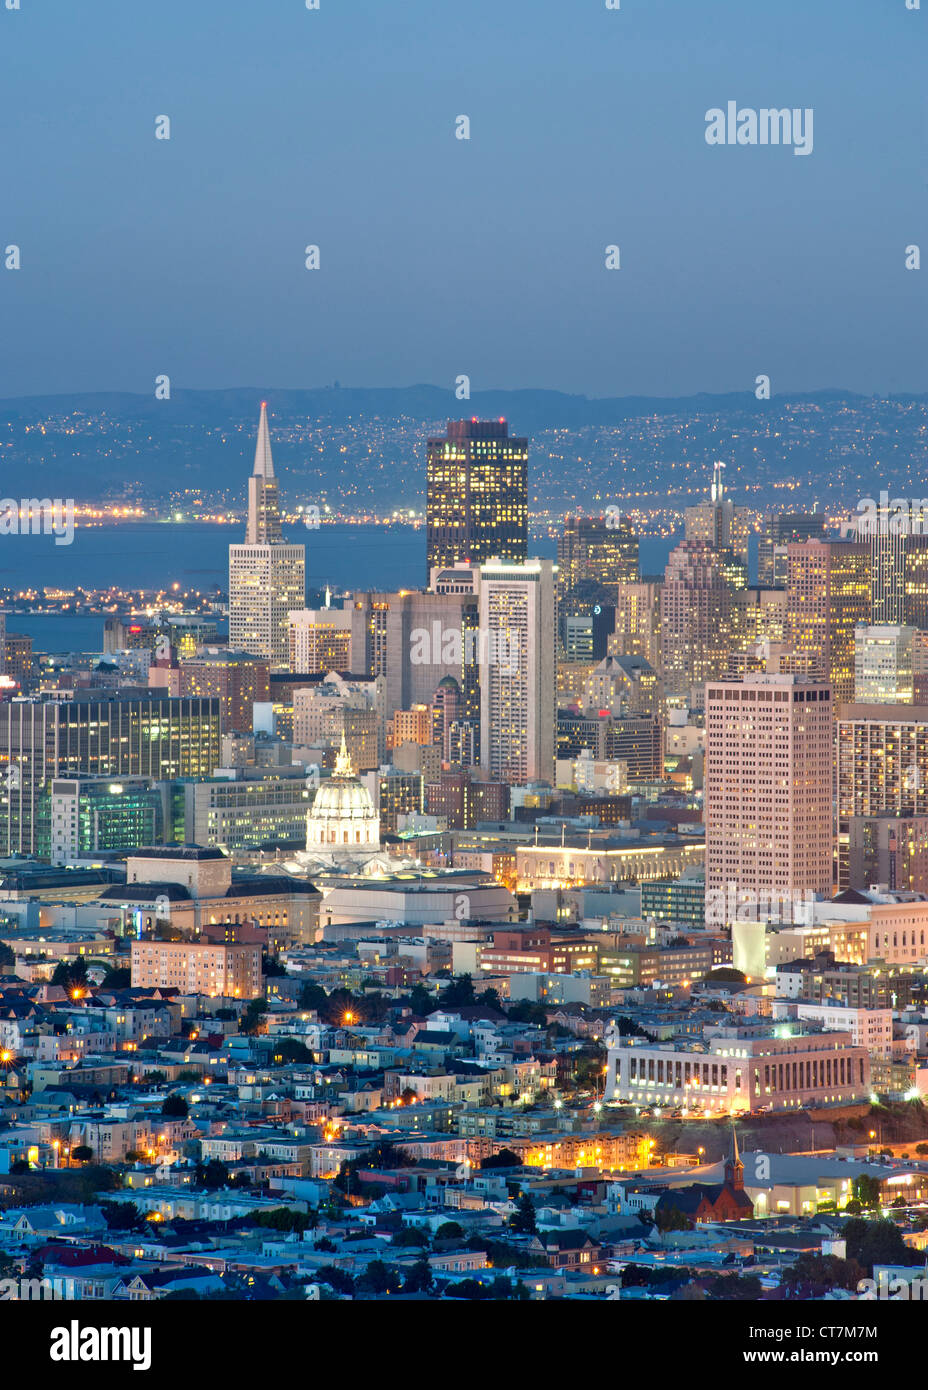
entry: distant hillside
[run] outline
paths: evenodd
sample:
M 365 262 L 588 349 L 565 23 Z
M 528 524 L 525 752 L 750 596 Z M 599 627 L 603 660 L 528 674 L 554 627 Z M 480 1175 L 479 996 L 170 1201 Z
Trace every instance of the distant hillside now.
M 731 492 L 745 491 L 759 506 L 771 503 L 789 482 L 811 492 L 795 504 L 868 495 L 881 486 L 917 490 L 928 466 L 928 395 L 875 398 L 838 390 L 757 401 L 751 392 L 678 398 L 634 397 L 595 399 L 544 390 L 475 392 L 469 401 L 456 401 L 453 391 L 423 384 L 404 388 L 347 388 L 334 385 L 305 391 L 246 388 L 211 391 L 174 390 L 168 402 L 148 396 L 104 392 L 0 399 L 0 488 L 4 495 L 50 494 L 88 500 L 120 497 L 163 498 L 194 489 L 229 506 L 241 505 L 252 458 L 259 401 L 269 401 L 274 455 L 285 499 L 324 500 L 350 508 L 416 506 L 423 502 L 425 440 L 450 418 L 504 416 L 515 434 L 529 436 L 533 507 L 595 506 L 613 498 L 684 504 L 704 494 L 713 458 L 725 459 Z

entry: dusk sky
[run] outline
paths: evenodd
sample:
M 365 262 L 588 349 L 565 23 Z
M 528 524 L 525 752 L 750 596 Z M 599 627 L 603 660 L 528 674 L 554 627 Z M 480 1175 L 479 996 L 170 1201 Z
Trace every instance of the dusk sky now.
M 928 9 L 908 11 L 903 0 L 842 3 L 802 0 L 625 0 L 617 13 L 594 0 L 324 0 L 316 13 L 299 0 L 87 0 L 21 0 L 21 11 L 0 10 L 0 108 L 5 145 L 0 247 L 21 246 L 22 270 L 0 272 L 0 304 L 5 340 L 0 396 L 86 390 L 153 391 L 156 374 L 168 373 L 174 387 L 448 384 L 466 372 L 474 389 L 546 387 L 605 396 L 749 390 L 762 372 L 778 393 L 838 386 L 868 392 L 926 390 L 928 271 L 905 271 L 904 247 L 915 242 L 928 254 L 928 169 L 925 112 Z M 732 99 L 741 106 L 814 108 L 814 151 L 805 158 L 784 147 L 710 147 L 704 113 Z M 621 271 L 603 268 L 607 244 L 621 246 Z M 321 246 L 321 270 L 304 269 L 306 244 Z M 155 140 L 156 116 L 171 117 L 171 140 Z M 458 115 L 470 116 L 471 140 L 454 137 Z

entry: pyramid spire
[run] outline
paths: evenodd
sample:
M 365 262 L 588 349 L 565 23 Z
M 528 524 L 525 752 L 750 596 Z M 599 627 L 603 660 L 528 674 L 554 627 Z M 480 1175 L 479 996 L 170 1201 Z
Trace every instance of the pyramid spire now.
M 267 415 L 267 402 L 262 400 L 260 408 L 260 416 L 253 471 L 253 476 L 268 479 L 274 479 L 274 473 Z
M 277 544 L 282 542 L 277 485 L 272 459 L 267 412 L 267 403 L 262 401 L 261 406 L 253 472 L 248 484 L 248 515 L 245 538 L 246 544 L 256 545 Z

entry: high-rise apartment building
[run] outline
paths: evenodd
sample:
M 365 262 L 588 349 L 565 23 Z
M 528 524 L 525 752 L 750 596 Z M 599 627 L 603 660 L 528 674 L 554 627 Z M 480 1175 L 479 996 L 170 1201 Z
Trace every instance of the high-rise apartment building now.
M 556 567 L 550 560 L 532 560 L 521 566 L 494 561 L 482 566 L 480 587 L 479 662 L 481 698 L 481 765 L 491 778 L 513 784 L 553 778 L 556 734 Z
M 811 653 L 821 662 L 821 674 L 832 684 L 836 704 L 853 699 L 855 672 L 855 628 L 870 621 L 870 548 L 862 541 L 811 541 L 787 544 L 787 602 L 785 642 L 790 651 Z
M 267 659 L 274 668 L 288 668 L 290 654 L 289 613 L 305 605 L 305 546 L 282 543 L 276 480 L 274 474 L 266 412 L 266 403 L 262 403 L 253 474 L 249 482 L 249 502 L 245 544 L 229 546 L 229 646 Z
M 216 647 L 204 649 L 196 656 L 183 661 L 179 668 L 179 695 L 184 696 L 218 697 L 220 704 L 222 732 L 251 732 L 253 728 L 253 707 L 255 702 L 267 702 L 270 698 L 268 662 L 241 652 Z
M 662 664 L 661 633 L 661 592 L 663 580 L 659 578 L 649 578 L 634 582 L 624 582 L 619 585 L 616 602 L 614 634 L 607 641 L 607 655 L 635 655 L 646 659 L 656 671 Z
M 506 420 L 482 421 L 475 419 L 448 422 L 446 436 L 427 440 L 427 563 L 430 572 L 433 566 L 448 566 L 466 560 L 478 565 L 495 557 L 517 565 L 526 561 L 528 525 L 527 474 L 528 440 L 510 436 Z
M 168 942 L 146 938 L 131 942 L 131 982 L 133 988 L 148 990 L 173 987 L 183 994 L 200 994 L 210 997 L 249 999 L 259 997 L 263 991 L 261 941 L 229 944 L 219 941 L 184 941 Z
M 925 626 L 928 615 L 928 519 L 922 509 L 897 511 L 886 495 L 872 513 L 860 516 L 857 521 L 857 539 L 869 545 L 871 557 L 871 619 L 872 624 Z
M 639 573 L 639 536 L 628 520 L 611 512 L 602 517 L 567 516 L 557 545 L 559 603 L 580 591 L 586 590 L 594 597 L 601 595 L 609 605 L 615 607 L 620 584 L 637 581 Z
M 770 910 L 792 922 L 795 905 L 807 902 L 814 894 L 831 892 L 833 848 L 832 787 L 833 765 L 833 724 L 832 693 L 828 684 L 793 675 L 752 674 L 739 681 L 710 682 L 706 689 L 705 802 L 707 921 L 711 920 L 709 904 L 723 905 L 726 922 L 740 903 L 761 913 Z
M 749 538 L 753 515 L 750 508 L 736 505 L 724 495 L 723 463 L 715 462 L 709 500 L 684 509 L 685 540 L 709 545 L 720 555 L 736 560 L 743 569 L 745 582 L 747 575 Z
M 393 716 L 393 746 L 398 747 L 405 743 L 428 745 L 433 742 L 433 712 L 430 704 L 419 704 L 408 710 L 396 710 Z
M 915 628 L 895 625 L 862 625 L 857 627 L 855 634 L 855 703 L 910 704 L 914 702 L 915 682 L 914 646 L 917 635 Z
M 478 641 L 479 602 L 472 575 L 467 581 L 446 591 L 355 592 L 350 598 L 352 664 L 357 673 L 386 678 L 386 714 L 389 718 L 397 709 L 408 709 L 417 704 L 429 704 L 440 681 L 447 675 L 458 681 L 462 694 L 461 718 L 479 718 Z M 470 576 L 468 569 L 444 572 Z M 475 585 L 479 589 L 479 571 Z
M 836 722 L 837 881 L 839 889 L 848 886 L 851 821 L 853 817 L 874 817 L 886 812 L 898 817 L 923 817 L 928 815 L 928 705 L 849 704 L 838 708 Z
M 786 544 L 802 542 L 809 539 L 825 539 L 825 519 L 823 513 L 781 512 L 770 512 L 765 515 L 758 545 L 758 584 L 763 588 L 785 587 L 787 580 Z
M 313 674 L 351 670 L 351 637 L 352 615 L 350 607 L 341 608 L 301 609 L 289 613 L 289 666 L 292 673 Z
M 688 695 L 691 689 L 721 674 L 725 669 L 732 637 L 734 590 L 725 575 L 718 552 L 704 542 L 688 540 L 676 546 L 670 555 L 661 592 L 661 625 L 662 665 L 666 693 L 674 695 Z

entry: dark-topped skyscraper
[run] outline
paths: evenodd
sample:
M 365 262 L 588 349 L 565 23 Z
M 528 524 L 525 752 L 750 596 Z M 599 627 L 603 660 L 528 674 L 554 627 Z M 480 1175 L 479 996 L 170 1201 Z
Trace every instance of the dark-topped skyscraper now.
M 527 557 L 528 502 L 527 495 L 527 439 L 510 437 L 506 420 L 482 421 L 475 419 L 448 422 L 446 436 L 427 440 L 427 568 L 450 566 L 461 560 L 480 565 L 493 557 L 509 563 L 523 564 Z
M 568 599 L 586 588 L 592 597 L 603 600 L 616 607 L 621 584 L 639 580 L 639 537 L 629 521 L 617 514 L 614 508 L 601 517 L 567 515 L 562 533 L 558 540 L 558 585 L 560 599 Z

